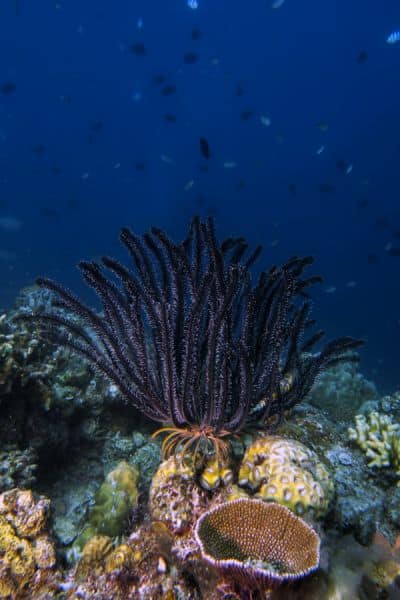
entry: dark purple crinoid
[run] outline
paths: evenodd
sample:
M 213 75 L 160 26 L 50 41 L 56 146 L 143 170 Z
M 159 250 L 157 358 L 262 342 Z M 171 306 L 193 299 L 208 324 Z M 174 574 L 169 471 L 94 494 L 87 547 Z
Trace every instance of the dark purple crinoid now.
M 220 243 L 216 239 L 213 221 L 202 222 L 195 216 L 185 240 L 177 245 L 161 230 L 155 228 L 141 237 L 126 229 L 121 231 L 121 240 L 129 251 L 133 264 L 129 269 L 110 257 L 104 257 L 101 262 L 80 262 L 79 267 L 85 280 L 94 290 L 102 303 L 102 314 L 88 307 L 61 285 L 49 279 L 39 279 L 37 284 L 55 293 L 57 300 L 54 310 L 21 317 L 41 323 L 53 341 L 71 348 L 84 357 L 119 388 L 126 400 L 151 419 L 160 423 L 168 434 L 163 448 L 166 454 L 183 446 L 184 450 L 194 445 L 198 448 L 210 445 L 218 452 L 226 450 L 226 436 L 239 432 L 246 426 L 270 427 L 289 409 L 304 398 L 321 371 L 345 360 L 356 360 L 355 349 L 362 343 L 347 336 L 330 342 L 320 352 L 310 352 L 323 335 L 322 330 L 304 337 L 313 324 L 310 315 L 311 304 L 305 292 L 308 287 L 319 281 L 318 277 L 303 278 L 303 272 L 313 259 L 293 257 L 283 265 L 261 272 L 256 281 L 252 281 L 250 269 L 262 250 L 258 246 L 249 256 L 244 238 L 230 238 Z

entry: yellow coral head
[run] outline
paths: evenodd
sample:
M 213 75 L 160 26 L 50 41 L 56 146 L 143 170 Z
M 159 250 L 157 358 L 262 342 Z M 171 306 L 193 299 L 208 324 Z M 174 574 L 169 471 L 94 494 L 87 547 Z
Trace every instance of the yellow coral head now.
M 195 533 L 203 558 L 225 574 L 245 585 L 265 587 L 274 587 L 284 582 L 299 579 L 318 569 L 320 540 L 314 529 L 284 506 L 274 503 L 266 503 L 262 501 L 240 498 L 220 505 L 204 513 L 196 523 Z

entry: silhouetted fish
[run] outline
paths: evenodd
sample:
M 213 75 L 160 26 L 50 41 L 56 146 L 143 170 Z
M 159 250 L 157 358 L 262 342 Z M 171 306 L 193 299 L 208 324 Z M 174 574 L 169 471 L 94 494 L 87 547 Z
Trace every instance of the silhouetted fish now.
M 206 139 L 202 137 L 200 137 L 199 142 L 200 147 L 200 151 L 204 158 L 209 159 L 211 155 L 209 145 Z
M 362 198 L 358 200 L 357 205 L 358 208 L 366 208 L 368 205 L 368 199 L 364 198 Z
M 202 36 L 202 32 L 197 28 L 193 28 L 191 32 L 191 39 L 196 41 L 200 39 Z
M 400 257 L 400 248 L 398 247 L 392 247 L 386 252 L 391 256 L 396 257 Z
M 153 79 L 153 82 L 157 85 L 159 85 L 163 84 L 166 80 L 166 76 L 160 73 L 161 74 L 156 74 Z
M 239 84 L 237 84 L 235 88 L 235 95 L 236 97 L 240 97 L 242 96 L 244 92 L 243 87 Z
M 378 256 L 374 253 L 369 253 L 367 256 L 367 260 L 368 264 L 374 264 L 378 262 Z
M 393 229 L 392 232 L 393 237 L 397 238 L 395 239 L 400 239 L 400 229 Z
M 247 109 L 243 111 L 242 111 L 241 115 L 241 119 L 245 121 L 250 119 L 253 115 L 254 114 L 252 110 L 251 109 Z
M 388 219 L 382 217 L 378 217 L 375 221 L 374 225 L 376 229 L 386 229 L 390 227 L 390 223 L 388 220 Z
M 33 146 L 32 147 L 31 149 L 34 154 L 38 155 L 42 155 L 45 153 L 46 149 L 46 147 L 42 144 L 37 144 Z
M 164 120 L 168 122 L 176 122 L 177 119 L 175 114 L 170 113 L 166 113 L 164 116 Z
M 172 84 L 167 84 L 162 88 L 161 93 L 164 96 L 170 96 L 176 93 L 176 86 Z
M 295 183 L 291 183 L 288 185 L 288 189 L 290 193 L 292 196 L 296 196 L 297 194 L 297 185 Z
M 41 207 L 40 210 L 40 215 L 44 217 L 52 218 L 59 217 L 59 213 L 57 210 L 47 207 Z
M 143 161 L 139 161 L 134 164 L 134 166 L 135 170 L 140 172 L 144 172 L 146 170 L 146 166 L 144 162 Z
M 102 130 L 104 125 L 104 123 L 100 120 L 95 120 L 97 121 L 92 121 L 90 124 L 90 129 L 94 132 L 98 132 Z
M 194 64 L 198 62 L 198 55 L 194 52 L 187 52 L 186 54 L 185 52 L 183 59 L 185 64 Z
M 16 84 L 10 81 L 8 81 L 1 85 L 0 90 L 3 95 L 9 95 L 15 92 L 16 90 Z
M 360 51 L 357 57 L 357 62 L 360 64 L 364 64 L 368 59 L 368 55 L 366 51 L 365 50 L 361 50 L 363 51 Z
M 321 183 L 318 188 L 321 193 L 332 193 L 336 191 L 336 187 L 332 184 L 328 183 Z
M 137 42 L 131 46 L 131 52 L 137 56 L 143 56 L 147 54 L 147 51 L 145 45 L 144 46 L 143 42 Z

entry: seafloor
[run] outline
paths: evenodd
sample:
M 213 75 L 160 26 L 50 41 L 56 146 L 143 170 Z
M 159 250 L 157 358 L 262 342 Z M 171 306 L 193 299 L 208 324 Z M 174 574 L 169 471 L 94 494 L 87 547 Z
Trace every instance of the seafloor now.
M 55 348 L 25 324 L 11 321 L 15 311 L 47 304 L 49 298 L 34 287 L 23 291 L 13 310 L 0 316 L 0 598 L 175 599 L 297 598 L 334 600 L 400 598 L 400 433 L 400 393 L 383 397 L 372 382 L 366 380 L 354 364 L 345 363 L 324 373 L 306 400 L 292 410 L 272 435 L 248 434 L 234 444 L 233 456 L 223 463 L 178 464 L 174 459 L 161 463 L 159 441 L 150 438 L 155 426 L 122 402 L 117 389 L 93 373 L 86 363 L 65 349 Z M 322 542 L 318 570 L 291 583 L 250 584 L 242 572 L 239 578 L 206 559 L 194 529 L 198 520 L 208 509 L 242 497 L 282 503 L 312 526 Z M 303 543 L 294 529 L 282 542 L 287 553 Z M 242 533 L 233 521 L 229 524 L 239 546 Z

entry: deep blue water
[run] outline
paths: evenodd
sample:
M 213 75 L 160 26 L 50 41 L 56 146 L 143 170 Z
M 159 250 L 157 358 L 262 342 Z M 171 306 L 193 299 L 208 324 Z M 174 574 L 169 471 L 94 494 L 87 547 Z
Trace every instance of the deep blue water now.
M 83 287 L 73 266 L 78 260 L 108 253 L 123 257 L 118 241 L 118 228 L 128 225 L 140 233 L 153 224 L 166 229 L 175 238 L 183 238 L 191 214 L 215 215 L 220 236 L 244 234 L 252 244 L 262 243 L 265 248 L 260 264 L 267 267 L 294 254 L 314 254 L 316 259 L 315 271 L 324 275 L 325 283 L 314 291 L 315 314 L 329 335 L 350 334 L 368 338 L 360 369 L 387 392 L 400 385 L 399 357 L 400 315 L 400 256 L 391 256 L 387 249 L 400 248 L 400 168 L 400 45 L 387 45 L 386 36 L 400 28 L 399 0 L 286 0 L 278 10 L 271 9 L 272 0 L 199 0 L 199 9 L 189 10 L 185 0 L 117 0 L 39 0 L 0 0 L 0 136 L 0 306 L 10 306 L 21 287 L 31 283 L 39 273 L 54 277 L 82 293 Z M 201 135 L 210 143 L 211 159 L 203 159 L 198 148 Z M 199 56 L 196 64 L 185 64 L 184 54 L 193 51 Z M 165 97 L 160 90 L 166 84 L 176 86 L 176 93 Z M 131 46 L 144 43 L 145 55 L 133 54 Z M 336 164 L 354 165 L 347 175 Z M 166 82 L 158 86 L 153 77 L 162 74 Z M 335 187 L 331 192 L 320 192 L 321 184 Z M 200 39 L 192 40 L 193 27 L 201 32 Z M 270 118 L 270 127 L 262 125 L 260 116 Z M 174 114 L 176 122 L 165 121 L 164 114 Z M 225 162 L 236 162 L 236 168 L 224 168 Z M 360 51 L 367 54 L 366 60 L 359 62 Z

